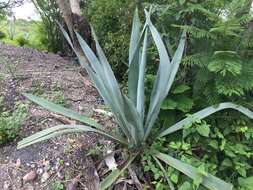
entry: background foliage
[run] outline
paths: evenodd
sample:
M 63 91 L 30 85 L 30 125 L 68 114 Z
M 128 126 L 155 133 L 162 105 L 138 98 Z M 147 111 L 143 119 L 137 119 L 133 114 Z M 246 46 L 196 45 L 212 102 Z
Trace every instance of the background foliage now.
M 126 71 L 125 63 L 127 54 L 126 50 L 130 29 L 131 13 L 136 5 L 144 7 L 150 4 L 155 4 L 156 15 L 153 19 L 163 33 L 164 39 L 168 45 L 168 50 L 173 54 L 178 43 L 180 29 L 187 29 L 187 47 L 180 74 L 177 78 L 177 85 L 164 103 L 160 115 L 160 120 L 157 124 L 158 128 L 168 125 L 188 114 L 203 107 L 207 104 L 211 105 L 223 101 L 233 101 L 247 106 L 252 109 L 253 68 L 252 63 L 252 15 L 250 11 L 251 1 L 247 0 L 214 0 L 210 1 L 196 0 L 189 1 L 185 0 L 178 1 L 174 0 L 133 2 L 129 4 L 125 1 L 110 1 L 106 3 L 101 0 L 90 1 L 87 8 L 89 17 L 107 54 L 111 63 L 119 78 L 123 77 Z M 166 139 L 161 139 L 157 146 L 169 150 L 179 158 L 198 167 L 202 170 L 210 172 L 234 184 L 237 189 L 249 189 L 253 181 L 252 158 L 252 146 L 250 142 L 252 137 L 252 122 L 232 111 L 228 111 L 218 114 L 206 121 L 202 121 L 178 134 L 182 141 L 172 141 L 173 137 Z M 153 181 L 157 189 L 169 189 L 165 179 L 161 181 L 155 180 L 162 176 L 162 172 L 147 156 L 143 161 L 144 165 L 149 165 L 146 170 L 153 174 Z M 182 175 L 169 167 L 166 170 L 174 184 L 181 190 L 194 188 L 193 182 L 187 179 Z M 146 79 L 147 85 L 155 79 L 150 74 Z M 153 66 L 149 66 L 151 71 L 153 70 Z

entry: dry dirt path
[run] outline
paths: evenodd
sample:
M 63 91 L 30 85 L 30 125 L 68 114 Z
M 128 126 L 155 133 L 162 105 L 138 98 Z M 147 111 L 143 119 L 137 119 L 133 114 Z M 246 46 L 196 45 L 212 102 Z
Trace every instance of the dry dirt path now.
M 20 150 L 16 150 L 17 141 L 35 132 L 61 123 L 66 121 L 33 104 L 29 104 L 29 111 L 27 119 L 21 127 L 20 136 L 13 142 L 0 147 L 0 189 L 3 190 L 33 190 L 53 189 L 52 184 L 61 183 L 66 187 L 76 176 L 80 177 L 77 189 L 87 189 L 87 179 L 90 183 L 89 175 L 94 171 L 92 161 L 83 150 L 92 147 L 96 146 L 97 138 L 95 134 L 77 135 L 72 135 L 58 138 Z M 20 94 L 20 92 L 29 92 L 50 97 L 78 112 L 87 114 L 99 120 L 99 116 L 94 115 L 93 110 L 98 104 L 97 92 L 90 82 L 86 74 L 81 75 L 79 66 L 73 61 L 55 54 L 39 52 L 31 49 L 19 48 L 11 46 L 0 45 L 0 85 L 0 96 L 3 96 L 7 107 L 13 110 L 14 101 L 26 101 Z M 32 171 L 36 171 L 36 178 L 30 182 L 26 183 L 22 180 L 23 176 Z

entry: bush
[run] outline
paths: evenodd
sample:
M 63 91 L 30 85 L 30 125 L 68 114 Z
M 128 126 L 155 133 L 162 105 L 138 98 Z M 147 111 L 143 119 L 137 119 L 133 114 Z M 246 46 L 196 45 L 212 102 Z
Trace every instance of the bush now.
M 15 46 L 19 46 L 18 42 L 15 40 L 11 40 L 7 38 L 5 38 L 1 41 L 6 44 Z
M 23 36 L 19 36 L 19 38 L 18 36 L 16 40 L 19 46 L 24 47 L 24 46 L 29 44 L 29 41 Z
M 27 106 L 23 104 L 16 104 L 15 109 L 14 111 L 8 111 L 3 104 L 3 97 L 0 97 L 0 145 L 11 141 L 17 137 L 19 132 L 19 128 L 22 123 L 24 120 L 27 114 Z
M 6 34 L 4 32 L 0 31 L 0 39 L 2 39 L 6 37 Z

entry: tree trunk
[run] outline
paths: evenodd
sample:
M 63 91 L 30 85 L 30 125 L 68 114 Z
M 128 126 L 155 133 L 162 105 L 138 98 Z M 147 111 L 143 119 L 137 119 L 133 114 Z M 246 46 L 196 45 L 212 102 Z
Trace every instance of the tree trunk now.
M 89 24 L 85 18 L 81 16 L 80 1 L 81 0 L 57 0 L 57 3 L 68 29 L 73 45 L 77 52 L 79 57 L 81 56 L 83 61 L 84 59 L 86 63 L 88 62 L 84 54 L 81 49 L 77 39 L 75 36 L 75 32 L 77 32 L 80 34 L 90 47 L 92 46 L 91 28 Z
M 81 0 L 70 0 L 70 5 L 72 13 L 74 13 L 81 16 L 80 1 Z
M 65 0 L 57 0 L 57 3 L 63 18 L 65 22 L 69 32 L 70 37 L 72 40 L 73 42 L 74 37 L 72 17 L 72 14 L 71 9 L 68 2 Z

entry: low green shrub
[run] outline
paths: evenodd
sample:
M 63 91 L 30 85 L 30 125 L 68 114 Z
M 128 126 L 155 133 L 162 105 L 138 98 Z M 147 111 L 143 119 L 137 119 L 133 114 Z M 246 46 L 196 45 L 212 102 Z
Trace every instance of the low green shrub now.
M 6 37 L 6 34 L 4 32 L 0 31 L 0 39 L 2 39 Z
M 23 36 L 18 36 L 16 39 L 17 42 L 19 46 L 24 47 L 24 46 L 29 44 L 29 41 Z
M 5 38 L 1 40 L 4 44 L 12 45 L 15 46 L 19 46 L 18 42 L 16 40 L 12 40 L 8 38 Z
M 26 117 L 27 113 L 27 107 L 25 104 L 19 103 L 16 104 L 15 107 L 14 111 L 12 111 L 6 110 L 5 106 L 3 104 L 3 97 L 0 97 L 0 145 L 11 141 L 17 137 L 19 133 L 20 126 Z

